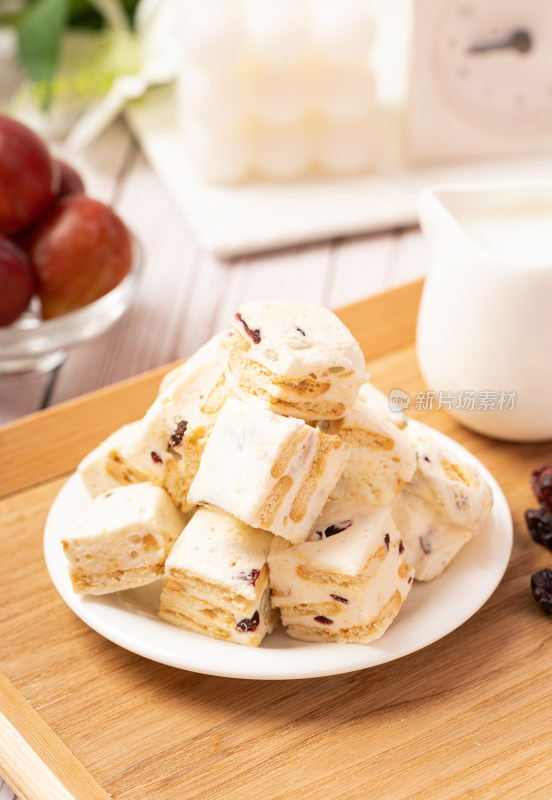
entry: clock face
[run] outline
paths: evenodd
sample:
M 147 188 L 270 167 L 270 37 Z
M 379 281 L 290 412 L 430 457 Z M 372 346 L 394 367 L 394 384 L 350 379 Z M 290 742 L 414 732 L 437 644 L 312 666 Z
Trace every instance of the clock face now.
M 552 127 L 552 0 L 450 0 L 442 7 L 442 15 L 436 30 L 436 47 L 433 67 L 443 99 L 469 120 L 494 130 L 515 133 L 538 131 Z

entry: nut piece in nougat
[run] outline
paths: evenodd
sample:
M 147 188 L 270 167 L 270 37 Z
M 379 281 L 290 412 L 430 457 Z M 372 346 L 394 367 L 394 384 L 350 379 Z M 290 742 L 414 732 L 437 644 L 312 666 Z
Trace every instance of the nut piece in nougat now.
M 277 415 L 257 405 L 229 398 L 221 410 L 201 458 L 200 465 L 188 495 L 188 502 L 218 507 L 250 525 L 267 530 L 295 543 L 305 540 L 342 472 L 349 455 L 349 446 L 337 437 L 324 434 L 299 419 Z
M 292 545 L 276 537 L 273 541 L 268 560 L 273 603 L 280 611 L 282 621 L 291 637 L 307 641 L 368 643 L 382 636 L 396 616 L 410 590 L 414 571 L 407 561 L 406 552 L 388 508 L 367 509 L 338 501 L 329 501 L 308 540 L 302 544 Z
M 80 514 L 71 530 L 62 543 L 69 565 L 70 576 L 74 590 L 79 593 L 103 594 L 144 585 L 153 581 L 163 574 L 165 559 L 185 525 L 186 519 L 175 507 L 164 490 L 149 483 L 140 483 L 117 487 L 94 498 Z
M 338 419 L 355 403 L 359 388 L 366 379 L 365 360 L 359 345 L 350 332 L 332 311 L 319 304 L 288 302 L 249 302 L 241 305 L 232 322 L 236 334 L 230 345 L 228 359 L 228 372 L 234 391 L 244 399 L 254 398 L 271 411 L 312 421 L 323 419 Z
M 126 441 L 130 439 L 137 428 L 139 422 L 134 422 L 123 426 L 112 434 L 85 457 L 78 466 L 77 470 L 89 494 L 94 497 L 117 486 L 146 481 L 145 476 L 140 473 L 128 462 L 121 456 L 121 450 Z
M 198 509 L 176 543 L 166 562 L 165 569 L 166 575 L 162 591 L 159 614 L 161 618 L 186 629 L 213 637 L 251 646 L 259 645 L 266 634 L 271 632 L 277 621 L 277 614 L 271 606 L 266 562 L 272 538 L 271 534 L 251 527 L 220 510 Z
M 340 420 L 321 422 L 318 426 L 325 432 L 337 435 L 351 446 L 351 454 L 340 479 L 330 497 L 372 505 L 388 505 L 399 493 L 403 485 L 411 480 L 416 468 L 416 455 L 415 450 L 405 433 L 378 410 L 375 410 L 365 403 L 362 390 L 353 408 Z
M 228 393 L 224 370 L 217 357 L 213 357 L 185 363 L 179 374 L 156 399 L 122 450 L 123 457 L 148 480 L 165 489 L 178 507 L 185 513 L 192 507 L 185 499 L 199 464 L 200 458 L 219 411 Z

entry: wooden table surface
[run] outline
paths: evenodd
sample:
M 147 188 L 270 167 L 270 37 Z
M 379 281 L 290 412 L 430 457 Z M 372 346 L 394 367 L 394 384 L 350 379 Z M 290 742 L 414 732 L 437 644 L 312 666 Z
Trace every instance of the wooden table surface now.
M 122 120 L 118 120 L 84 152 L 68 156 L 60 145 L 54 146 L 55 152 L 70 161 L 82 173 L 89 195 L 113 205 L 140 240 L 145 254 L 145 267 L 137 299 L 126 316 L 101 338 L 72 350 L 64 364 L 53 374 L 0 377 L 0 425 L 17 418 L 191 354 L 216 331 L 224 327 L 241 302 L 252 299 L 280 299 L 317 301 L 334 308 L 372 295 L 422 276 L 427 268 L 427 250 L 419 230 L 404 230 L 332 241 L 223 262 L 199 248 L 184 219 Z M 0 800 L 13 800 L 13 792 L 0 780 Z

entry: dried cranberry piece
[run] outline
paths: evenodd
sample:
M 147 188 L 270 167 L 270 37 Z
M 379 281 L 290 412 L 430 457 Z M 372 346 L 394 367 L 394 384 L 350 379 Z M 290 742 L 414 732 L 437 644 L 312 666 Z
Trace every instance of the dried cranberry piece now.
M 260 570 L 256 569 L 253 569 L 248 572 L 242 572 L 237 575 L 237 579 L 250 583 L 255 586 L 257 580 L 260 574 Z
M 314 620 L 320 624 L 329 625 L 333 624 L 333 620 L 321 615 L 319 615 L 314 617 Z
M 151 451 L 150 456 L 151 454 L 152 461 L 157 464 L 162 463 L 163 463 L 163 459 L 154 451 Z
M 389 533 L 386 533 L 384 537 L 384 542 L 387 550 L 389 550 L 390 544 L 390 537 Z
M 169 439 L 169 447 L 178 447 L 182 442 L 185 433 L 187 428 L 187 421 L 183 420 L 178 422 L 175 430 Z
M 535 599 L 543 610 L 548 613 L 552 613 L 552 570 L 548 569 L 544 569 L 534 573 L 531 577 L 531 587 L 533 595 Z
M 534 541 L 552 550 L 552 514 L 544 508 L 526 510 L 525 514 L 525 518 L 528 529 Z
M 547 465 L 533 471 L 531 477 L 531 486 L 539 502 L 544 505 L 549 512 L 552 512 L 552 466 Z
M 252 340 L 255 344 L 259 344 L 261 340 L 261 335 L 259 329 L 251 329 L 239 313 L 236 313 L 235 317 L 243 326 L 246 333 Z
M 301 333 L 302 336 L 306 337 L 306 334 L 304 330 L 298 326 L 296 326 L 296 330 Z
M 260 621 L 259 612 L 256 610 L 252 618 L 246 618 L 239 621 L 236 625 L 236 630 L 243 632 L 253 632 L 257 630 Z
M 346 604 L 347 602 L 348 604 L 349 600 L 345 598 L 335 594 L 331 593 L 330 596 L 337 601 L 341 602 Z
M 328 537 L 339 533 L 348 528 L 352 525 L 352 520 L 346 520 L 341 522 L 335 523 L 327 527 L 324 531 L 316 531 L 320 538 Z
M 401 554 L 404 552 L 405 548 L 402 538 L 399 542 L 399 548 L 398 546 L 399 554 Z

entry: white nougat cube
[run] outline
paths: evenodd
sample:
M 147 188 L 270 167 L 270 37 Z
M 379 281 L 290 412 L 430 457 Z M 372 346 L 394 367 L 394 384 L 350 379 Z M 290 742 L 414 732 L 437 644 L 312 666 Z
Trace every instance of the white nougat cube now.
M 299 419 L 277 415 L 254 403 L 250 404 L 231 398 L 226 401 L 218 417 L 202 456 L 198 471 L 188 494 L 188 502 L 214 506 L 224 510 L 252 526 L 267 530 L 294 543 L 304 541 L 344 468 L 350 448 L 338 438 L 324 434 Z
M 219 360 L 220 338 L 200 351 L 173 374 L 173 379 L 167 383 L 123 447 L 122 456 L 149 481 L 164 488 L 178 507 L 184 512 L 190 510 L 186 497 L 197 468 L 203 448 L 229 390 L 226 384 L 224 368 Z
M 89 494 L 94 497 L 104 492 L 121 485 L 143 481 L 145 478 L 128 463 L 121 455 L 121 451 L 126 442 L 132 437 L 139 423 L 135 422 L 123 426 L 118 429 L 83 458 L 77 468 L 79 474 Z
M 163 574 L 165 558 L 184 527 L 186 519 L 175 507 L 164 490 L 149 483 L 139 483 L 133 485 L 117 487 L 94 498 L 83 511 L 62 543 L 69 565 L 71 579 L 74 590 L 79 593 L 103 594 L 140 586 L 151 582 Z
M 294 546 L 278 538 L 274 538 L 268 560 L 273 603 L 280 610 L 282 621 L 291 637 L 307 641 L 369 642 L 380 637 L 396 616 L 410 590 L 414 571 L 408 562 L 406 552 L 388 508 L 373 509 L 330 500 L 319 519 L 308 541 Z
M 160 603 L 160 616 L 167 621 L 193 631 L 242 644 L 257 646 L 262 642 L 263 637 L 273 629 L 276 619 L 271 606 L 268 578 L 267 558 L 272 538 L 271 534 L 251 527 L 220 510 L 199 508 L 177 541 L 165 564 L 166 577 Z

